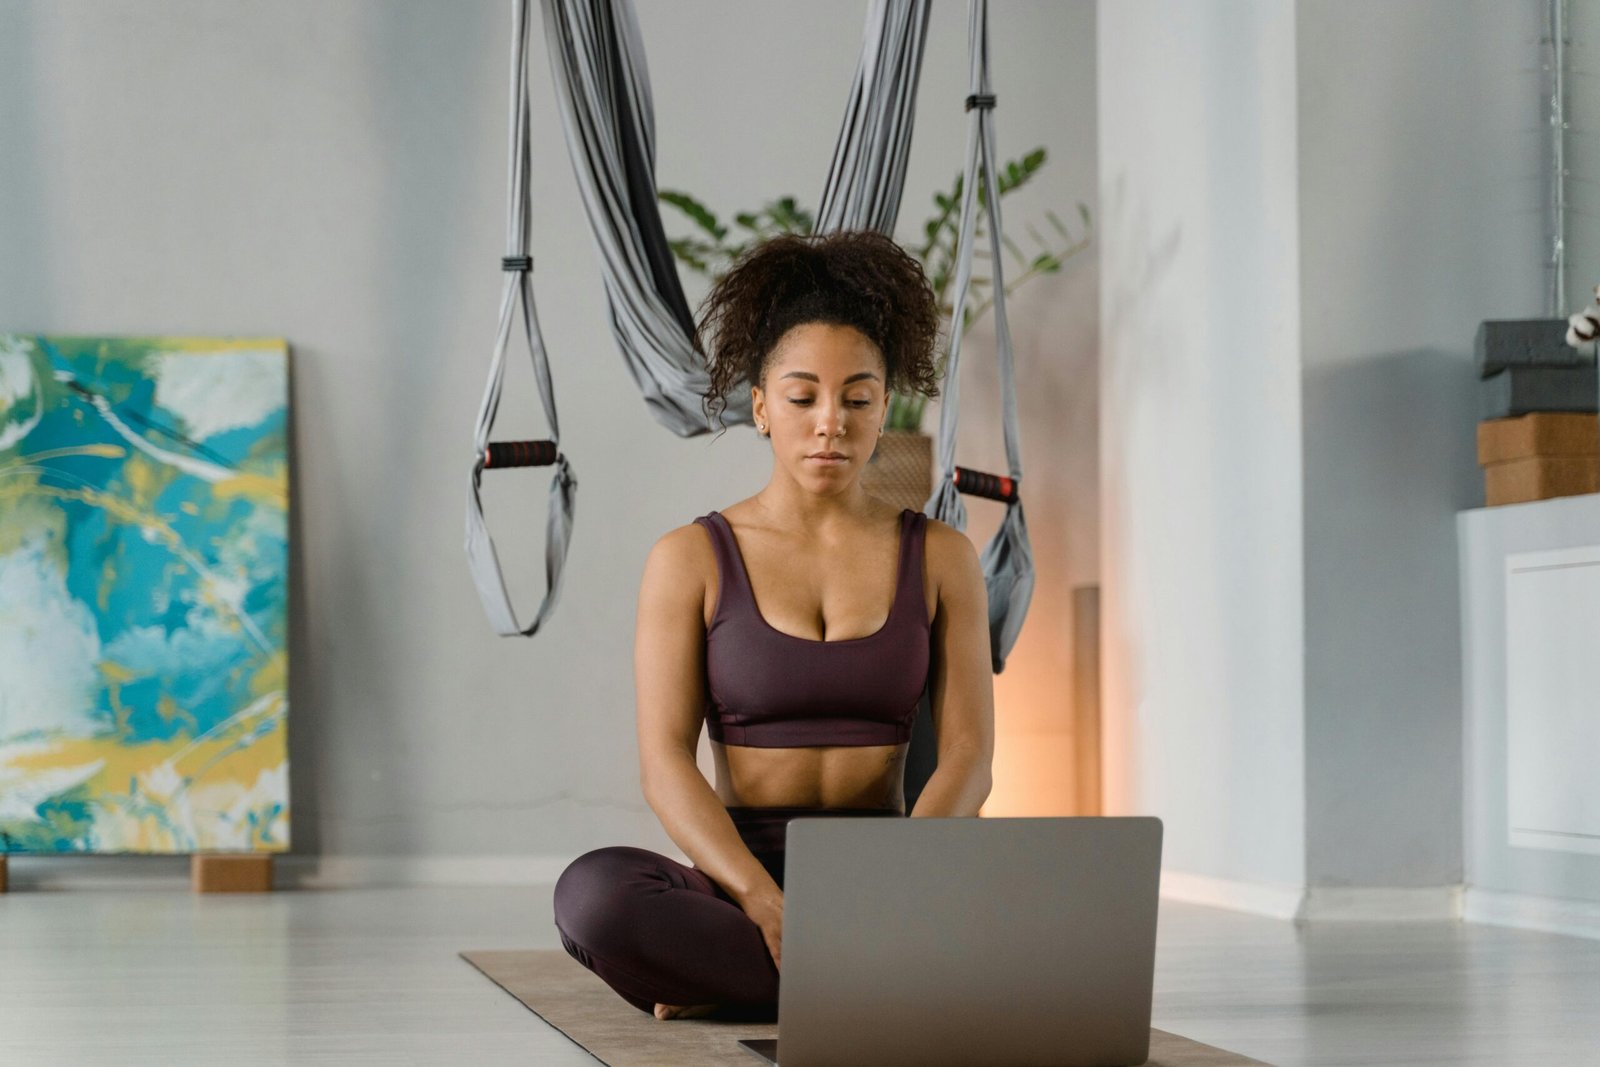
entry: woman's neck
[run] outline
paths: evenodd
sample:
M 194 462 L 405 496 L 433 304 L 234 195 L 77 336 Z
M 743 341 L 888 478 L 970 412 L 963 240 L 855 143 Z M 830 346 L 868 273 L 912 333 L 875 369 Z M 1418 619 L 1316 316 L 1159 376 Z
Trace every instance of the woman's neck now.
M 775 525 L 821 533 L 858 525 L 868 520 L 876 509 L 874 500 L 857 481 L 840 493 L 824 496 L 806 490 L 789 479 L 776 474 L 768 485 L 751 499 L 763 515 Z

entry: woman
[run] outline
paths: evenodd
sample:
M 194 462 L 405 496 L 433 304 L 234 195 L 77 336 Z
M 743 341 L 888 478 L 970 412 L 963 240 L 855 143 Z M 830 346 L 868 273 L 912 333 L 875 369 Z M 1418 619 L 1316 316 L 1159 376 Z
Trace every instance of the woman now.
M 634 658 L 642 790 L 672 840 L 695 862 L 692 868 L 641 847 L 615 846 L 593 850 L 568 865 L 555 886 L 554 915 L 565 948 L 633 1005 L 660 1018 L 769 1014 L 776 1007 L 781 960 L 785 823 L 796 816 L 904 816 L 903 774 L 912 721 L 925 688 L 930 695 L 938 764 L 910 816 L 975 816 L 990 790 L 993 724 L 986 590 L 976 551 L 964 533 L 909 509 L 899 511 L 866 493 L 859 479 L 883 429 L 891 391 L 937 393 L 933 358 L 939 323 L 936 299 L 918 262 L 885 235 L 863 231 L 774 238 L 749 251 L 707 295 L 697 340 L 711 354 L 707 414 L 742 380 L 751 384 L 754 422 L 773 450 L 772 478 L 756 495 L 663 535 L 648 554 L 640 594 Z M 695 751 L 704 719 L 717 772 L 715 789 L 698 770 Z

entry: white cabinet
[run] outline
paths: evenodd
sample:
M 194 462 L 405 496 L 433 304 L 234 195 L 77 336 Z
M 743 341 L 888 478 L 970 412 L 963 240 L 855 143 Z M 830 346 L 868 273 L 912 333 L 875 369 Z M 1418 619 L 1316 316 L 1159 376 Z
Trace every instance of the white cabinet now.
M 1461 579 L 1464 687 L 1465 917 L 1600 937 L 1600 493 L 1467 511 L 1458 515 Z
M 1510 553 L 1505 558 L 1505 605 L 1507 812 L 1508 846 L 1600 853 L 1600 545 L 1550 551 Z

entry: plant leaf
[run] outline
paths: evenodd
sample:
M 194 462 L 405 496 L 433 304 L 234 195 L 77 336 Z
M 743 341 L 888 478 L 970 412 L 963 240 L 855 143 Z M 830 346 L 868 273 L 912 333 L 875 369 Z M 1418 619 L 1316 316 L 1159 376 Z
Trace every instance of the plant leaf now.
M 669 241 L 669 246 L 677 258 L 691 268 L 700 273 L 705 274 L 710 274 L 710 265 L 700 258 L 687 240 L 679 239 Z
M 1029 261 L 1009 235 L 1002 234 L 1002 245 L 1013 254 L 1019 264 L 1025 264 Z
M 689 194 L 674 190 L 659 190 L 658 199 L 679 209 L 704 230 L 720 241 L 725 237 L 727 232 L 710 210 Z

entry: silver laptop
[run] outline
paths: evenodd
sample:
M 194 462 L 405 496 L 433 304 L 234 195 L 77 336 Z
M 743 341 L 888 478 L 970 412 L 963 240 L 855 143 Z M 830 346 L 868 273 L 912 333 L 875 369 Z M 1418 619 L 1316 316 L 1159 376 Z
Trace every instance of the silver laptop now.
M 1156 817 L 1081 817 L 873 819 L 813 817 L 787 824 L 783 947 L 778 1008 L 778 1038 L 738 1042 L 767 1063 L 785 1067 L 1126 1067 L 1148 1060 L 1162 829 Z

